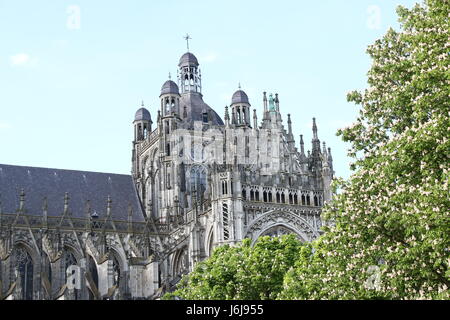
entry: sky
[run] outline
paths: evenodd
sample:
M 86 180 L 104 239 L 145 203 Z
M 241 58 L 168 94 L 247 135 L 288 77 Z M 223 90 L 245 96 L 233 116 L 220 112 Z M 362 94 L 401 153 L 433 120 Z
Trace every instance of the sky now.
M 157 117 L 160 89 L 170 73 L 176 75 L 179 58 L 186 50 L 185 33 L 191 35 L 190 51 L 197 56 L 201 69 L 204 100 L 223 118 L 224 110 L 240 83 L 262 120 L 262 91 L 279 94 L 281 112 L 286 125 L 287 113 L 291 114 L 294 135 L 299 146 L 299 135 L 303 133 L 307 149 L 311 148 L 312 118 L 316 116 L 320 140 L 331 146 L 336 176 L 348 178 L 351 173 L 347 153 L 349 146 L 336 135 L 337 129 L 350 125 L 358 115 L 359 107 L 347 102 L 345 97 L 349 91 L 367 88 L 366 75 L 372 62 L 366 52 L 367 46 L 383 36 L 389 27 L 399 29 L 395 8 L 400 4 L 410 8 L 417 0 L 291 0 L 267 1 L 261 0 L 193 1 L 163 0 L 142 1 L 82 0 L 0 0 L 0 163 L 6 164 L 128 174 L 131 170 L 131 156 L 134 114 L 143 101 L 153 118 Z

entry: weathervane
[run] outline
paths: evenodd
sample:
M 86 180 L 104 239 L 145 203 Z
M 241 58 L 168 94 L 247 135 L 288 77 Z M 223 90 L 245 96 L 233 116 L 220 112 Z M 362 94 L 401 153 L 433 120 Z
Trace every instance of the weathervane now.
M 185 34 L 187 35 L 183 38 L 186 40 L 187 44 L 187 50 L 189 53 L 189 39 L 193 39 L 188 35 L 190 34 Z

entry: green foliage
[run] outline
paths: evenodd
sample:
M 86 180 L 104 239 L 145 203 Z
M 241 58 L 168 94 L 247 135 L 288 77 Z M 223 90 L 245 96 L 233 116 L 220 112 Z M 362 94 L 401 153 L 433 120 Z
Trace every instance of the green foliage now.
M 168 299 L 177 296 L 183 299 L 230 300 L 248 300 L 275 299 L 282 289 L 284 277 L 287 271 L 294 266 L 302 244 L 291 234 L 280 238 L 262 237 L 252 247 L 249 238 L 236 246 L 225 245 L 216 248 L 211 257 L 204 261 L 197 264 L 193 272 L 183 279 L 174 293 L 164 296 Z
M 295 269 L 289 272 L 285 280 L 285 289 L 279 297 L 290 299 L 448 299 L 450 251 L 449 233 L 450 227 L 450 205 L 448 188 L 450 147 L 449 140 L 449 93 L 449 1 L 428 0 L 425 4 L 416 6 L 410 10 L 399 6 L 398 12 L 403 31 L 399 32 L 390 29 L 385 36 L 369 47 L 368 51 L 374 62 L 368 74 L 369 88 L 363 92 L 353 92 L 348 95 L 348 100 L 361 106 L 359 117 L 353 126 L 339 131 L 344 140 L 351 142 L 353 147 L 349 154 L 355 159 L 354 167 L 356 171 L 348 181 L 341 184 L 341 192 L 324 210 L 324 215 L 330 222 L 328 232 L 312 245 L 316 251 L 299 259 Z M 369 286 L 367 281 L 374 275 L 369 270 L 378 267 L 379 287 Z

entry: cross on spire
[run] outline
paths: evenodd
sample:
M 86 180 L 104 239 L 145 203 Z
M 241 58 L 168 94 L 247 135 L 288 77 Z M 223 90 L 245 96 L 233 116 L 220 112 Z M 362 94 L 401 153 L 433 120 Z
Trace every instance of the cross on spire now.
M 189 34 L 185 34 L 187 35 L 183 38 L 186 40 L 187 46 L 187 50 L 189 53 L 189 40 L 192 39 Z

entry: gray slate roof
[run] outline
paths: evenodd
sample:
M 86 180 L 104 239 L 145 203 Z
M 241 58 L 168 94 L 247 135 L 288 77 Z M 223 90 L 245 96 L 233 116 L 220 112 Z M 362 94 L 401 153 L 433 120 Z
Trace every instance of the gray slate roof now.
M 183 54 L 179 62 L 179 67 L 188 66 L 199 66 L 198 59 L 192 53 L 188 52 L 184 54 Z
M 180 111 L 182 115 L 184 112 L 184 108 L 186 105 L 187 116 L 188 120 L 193 121 L 203 121 L 203 112 L 211 113 L 212 119 L 212 123 L 215 125 L 224 125 L 224 123 L 219 115 L 208 105 L 203 101 L 201 94 L 197 93 L 185 93 L 181 95 L 180 104 Z
M 167 80 L 163 85 L 161 89 L 161 95 L 168 94 L 179 94 L 179 90 L 178 86 L 175 82 L 171 80 Z
M 141 108 L 137 110 L 135 114 L 135 121 L 139 121 L 143 120 L 147 121 L 151 121 L 151 116 L 149 111 L 145 108 Z
M 249 101 L 247 94 L 242 90 L 239 90 L 235 92 L 232 97 L 232 105 L 234 104 L 243 103 L 250 104 Z
M 144 217 L 131 175 L 66 170 L 8 165 L 0 164 L 0 200 L 3 213 L 12 214 L 16 212 L 19 207 L 19 200 L 22 187 L 25 193 L 25 213 L 31 215 L 43 215 L 43 199 L 47 196 L 48 206 L 48 216 L 61 216 L 63 212 L 65 192 L 69 194 L 69 210 L 73 218 L 86 218 L 86 201 L 90 199 L 91 212 L 96 211 L 100 218 L 106 215 L 107 200 L 110 195 L 112 202 L 112 220 L 127 221 L 128 217 L 128 207 L 130 203 L 133 211 L 133 222 L 144 222 Z

